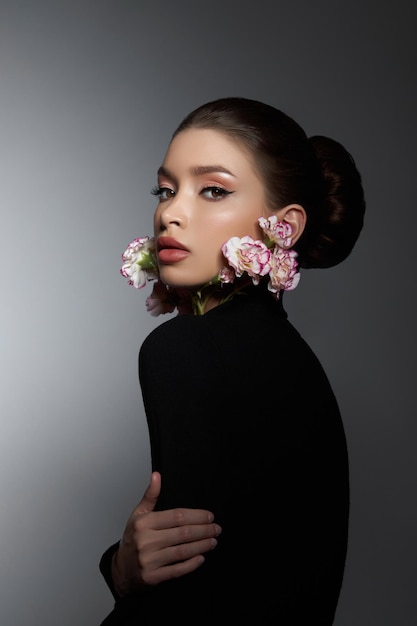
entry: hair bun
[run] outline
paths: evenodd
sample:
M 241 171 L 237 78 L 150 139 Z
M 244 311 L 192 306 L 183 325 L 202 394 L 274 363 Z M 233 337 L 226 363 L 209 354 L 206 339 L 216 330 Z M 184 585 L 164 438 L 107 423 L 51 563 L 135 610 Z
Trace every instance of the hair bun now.
M 364 216 L 366 206 L 362 184 L 361 176 L 350 153 L 339 142 L 324 136 L 314 136 L 309 139 L 321 168 L 323 192 L 323 203 L 314 228 L 310 229 L 306 238 L 302 243 L 299 255 L 300 266 L 307 268 L 331 267 L 343 261 L 351 252 L 357 240 L 363 226 Z

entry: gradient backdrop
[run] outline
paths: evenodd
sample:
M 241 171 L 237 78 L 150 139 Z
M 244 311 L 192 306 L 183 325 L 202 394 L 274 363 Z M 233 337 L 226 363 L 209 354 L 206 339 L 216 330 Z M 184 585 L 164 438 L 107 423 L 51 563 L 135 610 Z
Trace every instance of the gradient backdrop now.
M 137 377 L 137 354 L 144 337 L 161 319 L 150 318 L 144 309 L 146 294 L 130 288 L 119 274 L 121 254 L 133 237 L 151 233 L 155 199 L 149 194 L 172 131 L 187 112 L 207 100 L 235 94 L 267 101 L 296 118 L 309 134 L 327 134 L 340 141 L 352 152 L 362 173 L 368 204 L 365 228 L 352 257 L 336 269 L 304 272 L 298 289 L 285 298 L 290 317 L 319 355 L 330 377 L 342 409 L 350 453 L 352 494 L 350 543 L 345 578 L 335 626 L 411 626 L 417 623 L 416 409 L 415 258 L 417 143 L 416 116 L 416 43 L 412 2 L 342 2 L 335 0 L 249 1 L 0 0 L 0 254 L 1 292 L 0 325 L 0 622 L 2 626 L 97 626 L 112 607 L 112 600 L 97 570 L 101 552 L 120 536 L 128 515 L 142 495 L 150 472 L 148 440 Z

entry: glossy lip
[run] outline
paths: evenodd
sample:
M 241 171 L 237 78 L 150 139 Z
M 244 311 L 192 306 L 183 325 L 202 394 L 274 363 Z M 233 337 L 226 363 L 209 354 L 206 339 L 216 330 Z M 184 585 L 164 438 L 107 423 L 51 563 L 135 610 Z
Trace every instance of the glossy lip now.
M 164 249 L 176 249 L 186 251 L 190 251 L 186 247 L 175 239 L 171 237 L 162 236 L 157 239 L 157 248 L 158 252 Z
M 157 239 L 157 248 L 158 258 L 160 263 L 170 264 L 174 264 L 184 259 L 188 256 L 190 251 L 182 244 L 172 237 L 162 236 Z

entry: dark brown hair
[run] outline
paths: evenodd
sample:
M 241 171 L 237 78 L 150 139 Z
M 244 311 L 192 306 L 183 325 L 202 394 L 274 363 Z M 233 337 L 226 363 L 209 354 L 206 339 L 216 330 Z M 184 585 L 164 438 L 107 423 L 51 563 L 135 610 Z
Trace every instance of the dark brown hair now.
M 360 175 L 350 154 L 339 142 L 323 136 L 314 136 L 309 139 L 304 131 L 292 118 L 275 108 L 259 101 L 236 97 L 229 97 L 216 100 L 203 105 L 194 110 L 181 122 L 173 136 L 188 128 L 200 128 L 217 130 L 240 142 L 249 153 L 265 185 L 267 205 L 273 210 L 295 203 L 302 205 L 307 213 L 307 225 L 295 248 L 299 253 L 298 260 L 301 267 L 330 267 L 343 261 L 350 253 L 362 228 L 365 209 L 365 199 Z

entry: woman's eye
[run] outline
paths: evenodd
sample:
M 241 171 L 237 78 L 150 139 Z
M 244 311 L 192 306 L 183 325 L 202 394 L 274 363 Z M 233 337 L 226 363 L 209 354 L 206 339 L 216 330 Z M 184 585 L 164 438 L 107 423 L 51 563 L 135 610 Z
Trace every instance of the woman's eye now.
M 207 187 L 203 189 L 201 193 L 205 196 L 211 200 L 218 200 L 232 193 L 232 192 L 228 191 L 223 188 L 214 186 L 210 186 L 212 187 Z
M 171 198 L 175 195 L 175 193 L 171 188 L 163 187 L 158 187 L 158 186 L 151 190 L 152 195 L 158 196 L 160 202 L 167 200 Z

